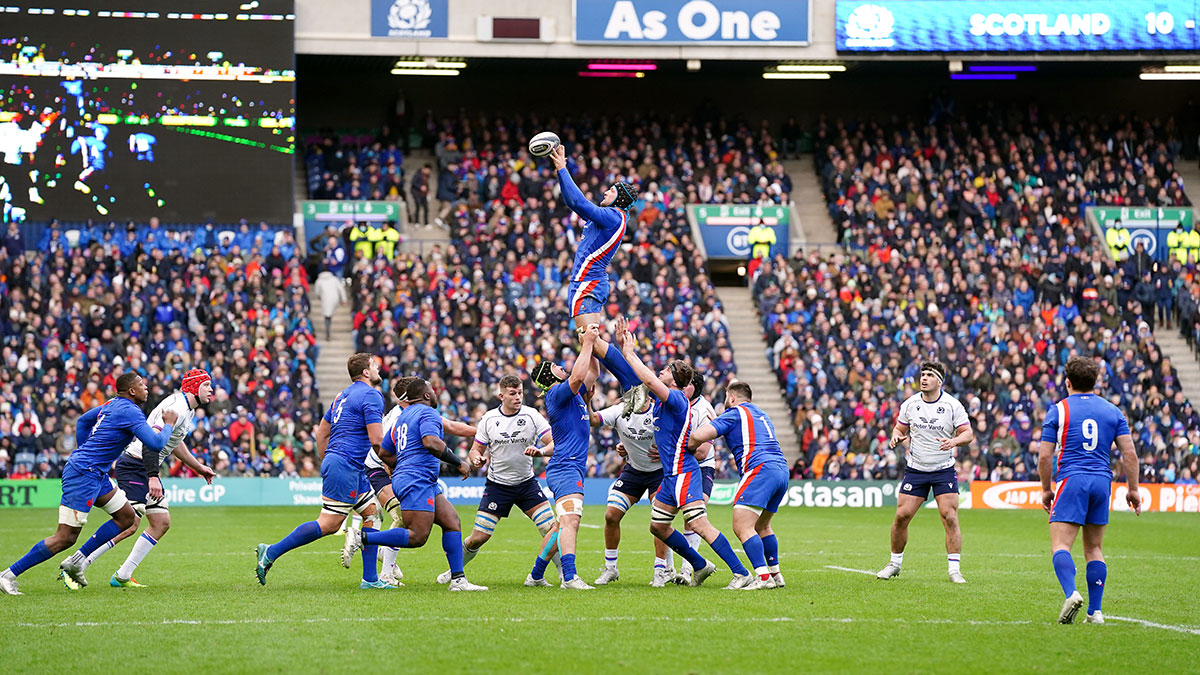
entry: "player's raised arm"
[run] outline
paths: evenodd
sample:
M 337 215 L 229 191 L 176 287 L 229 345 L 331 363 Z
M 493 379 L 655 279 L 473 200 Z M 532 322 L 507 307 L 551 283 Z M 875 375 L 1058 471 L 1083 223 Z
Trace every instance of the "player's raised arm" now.
M 556 169 L 564 202 L 573 211 L 585 219 L 604 226 L 613 226 L 619 224 L 621 217 L 616 211 L 607 209 L 599 206 L 586 199 L 566 167 L 565 148 L 560 144 L 549 155 Z
M 623 344 L 623 355 L 634 373 L 648 388 L 651 394 L 661 401 L 665 401 L 671 391 L 640 359 L 634 351 L 635 342 L 632 336 L 626 333 Z
M 591 367 L 594 346 L 598 333 L 598 326 L 592 325 L 587 327 L 582 337 L 582 348 L 573 366 L 567 383 L 573 393 L 578 394 L 583 386 Z
M 477 436 L 477 428 L 470 424 L 442 417 L 442 422 L 444 433 L 449 435 L 464 438 Z
M 711 422 L 707 422 L 691 433 L 688 443 L 688 450 L 694 453 L 703 445 L 715 440 L 719 435 L 717 430 Z
M 1136 515 L 1140 515 L 1141 507 L 1139 488 L 1139 477 L 1140 469 L 1139 462 L 1132 438 L 1128 431 L 1126 422 L 1126 433 L 1117 437 L 1116 442 L 1121 454 L 1121 464 L 1125 474 L 1128 488 L 1126 498 L 1127 502 Z

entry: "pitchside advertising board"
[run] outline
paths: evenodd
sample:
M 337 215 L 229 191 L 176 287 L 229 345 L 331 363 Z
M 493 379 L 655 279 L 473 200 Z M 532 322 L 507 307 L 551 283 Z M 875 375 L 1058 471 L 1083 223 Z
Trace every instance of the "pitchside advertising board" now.
M 1089 211 L 1096 217 L 1097 221 L 1105 232 L 1120 219 L 1122 225 L 1130 231 L 1130 249 L 1135 251 L 1137 242 L 1142 242 L 1147 253 L 1155 260 L 1166 261 L 1169 255 L 1168 236 L 1178 225 L 1182 225 L 1186 231 L 1194 226 L 1194 214 L 1192 208 L 1172 207 L 1090 207 Z
M 975 481 L 970 484 L 973 509 L 1042 509 L 1041 482 L 997 482 Z M 1154 484 L 1141 484 L 1138 491 L 1141 498 L 1143 511 L 1199 513 L 1200 509 L 1200 485 Z M 1130 510 L 1126 500 L 1128 489 L 1125 484 L 1112 483 L 1110 509 L 1117 512 Z
M 790 0 L 786 2 L 767 0 L 574 0 L 574 39 L 575 43 L 630 44 L 705 44 L 769 46 L 782 45 L 807 45 L 811 40 L 811 0 Z
M 790 208 L 775 206 L 740 205 L 691 205 L 690 208 L 697 224 L 707 257 L 714 260 L 731 259 L 747 260 L 751 250 L 749 239 L 750 228 L 762 222 L 775 230 L 776 243 L 771 250 L 772 257 L 777 253 L 788 254 Z
M 1180 51 L 1200 49 L 1200 0 L 836 0 L 835 45 L 840 52 L 1003 52 Z

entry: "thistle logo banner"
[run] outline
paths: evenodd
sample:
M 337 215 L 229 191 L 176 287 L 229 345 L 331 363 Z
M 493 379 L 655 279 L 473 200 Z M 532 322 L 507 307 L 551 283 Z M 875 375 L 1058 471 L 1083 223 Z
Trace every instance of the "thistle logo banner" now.
M 416 39 L 427 39 L 446 38 L 448 34 L 448 0 L 372 0 L 371 11 L 371 36 L 382 37 Z

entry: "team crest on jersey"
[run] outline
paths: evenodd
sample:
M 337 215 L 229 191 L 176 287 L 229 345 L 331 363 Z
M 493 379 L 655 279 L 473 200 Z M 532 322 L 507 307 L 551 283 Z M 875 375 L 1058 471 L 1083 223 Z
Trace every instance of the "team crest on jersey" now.
M 518 427 L 522 427 L 526 424 L 526 420 L 523 418 L 519 418 L 517 421 L 517 425 Z
M 615 487 L 622 487 L 623 485 L 623 481 L 621 480 L 617 480 L 614 484 Z
M 937 409 L 937 413 L 940 414 L 944 414 L 946 411 L 945 407 L 939 406 Z
M 490 502 L 488 506 L 489 510 L 495 511 L 498 507 L 497 503 L 493 501 L 494 502 Z
M 913 488 L 912 487 L 911 483 L 905 483 L 903 489 L 906 490 L 910 490 Z

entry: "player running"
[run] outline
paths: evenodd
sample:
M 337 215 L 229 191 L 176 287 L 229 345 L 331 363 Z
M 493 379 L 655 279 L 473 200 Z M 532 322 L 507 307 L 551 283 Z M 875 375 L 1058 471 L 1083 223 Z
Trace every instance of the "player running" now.
M 379 506 L 391 515 L 391 525 L 389 529 L 404 526 L 400 516 L 400 505 L 393 492 L 391 472 L 373 448 L 368 454 L 364 462 L 367 477 L 376 493 L 376 499 Z M 407 386 L 420 378 L 414 377 L 400 377 L 393 383 L 392 392 L 398 402 L 383 418 L 383 429 L 385 437 L 389 434 L 399 416 L 408 405 L 407 396 Z M 381 565 L 379 579 L 385 583 L 397 586 L 405 585 L 401 581 L 403 574 L 396 562 L 399 548 L 385 546 L 380 553 Z M 473 437 L 476 432 L 475 426 L 443 417 L 442 422 L 445 434 L 461 437 Z
M 690 563 L 695 568 L 690 585 L 699 587 L 717 568 L 688 545 L 686 540 L 671 524 L 677 513 L 682 512 L 686 523 L 703 538 L 730 568 L 734 576 L 727 589 L 743 588 L 753 580 L 723 535 L 709 523 L 702 494 L 702 481 L 698 463 L 689 448 L 691 406 L 683 390 L 692 383 L 693 368 L 684 360 L 673 360 L 656 376 L 635 354 L 633 337 L 626 333 L 622 339 L 624 354 L 633 370 L 647 387 L 654 402 L 652 414 L 656 422 L 655 438 L 664 472 L 663 480 L 652 502 L 651 532 Z M 618 322 L 618 330 L 624 332 L 627 327 L 622 317 Z
M 352 384 L 336 396 L 319 425 L 315 434 L 318 456 L 322 458 L 322 508 L 317 520 L 304 523 L 280 541 L 272 545 L 262 544 L 257 545 L 257 563 L 255 572 L 260 584 L 265 585 L 267 573 L 280 556 L 294 549 L 311 543 L 337 531 L 352 510 L 363 515 L 363 532 L 377 532 L 381 524 L 374 493 L 364 471 L 364 460 L 369 450 L 378 450 L 383 440 L 382 420 L 384 403 L 382 395 L 375 387 L 382 382 L 375 359 L 368 353 L 356 353 L 348 359 L 347 366 Z M 377 548 L 371 547 L 364 551 L 361 589 L 387 589 L 396 587 L 379 580 L 377 572 Z M 349 559 L 343 554 L 343 566 L 349 567 Z
M 585 220 L 582 237 L 575 256 L 568 288 L 568 302 L 576 330 L 582 335 L 588 326 L 599 323 L 603 307 L 609 295 L 608 267 L 625 234 L 630 209 L 638 198 L 638 187 L 625 182 L 615 183 L 606 190 L 599 206 L 588 201 L 575 183 L 566 165 L 565 148 L 560 144 L 549 155 L 556 169 L 563 200 L 568 207 Z
M 471 466 L 477 468 L 488 462 L 487 479 L 475 518 L 473 530 L 463 543 L 463 565 L 468 564 L 491 537 L 501 518 L 507 518 L 514 504 L 534 523 L 543 538 L 553 528 L 554 514 L 534 474 L 532 457 L 553 455 L 553 445 L 550 426 L 544 417 L 533 408 L 523 405 L 523 384 L 517 376 L 505 375 L 499 382 L 500 406 L 486 412 L 480 420 L 468 458 Z M 437 583 L 450 583 L 453 574 L 448 570 L 438 576 Z
M 173 431 L 165 446 L 156 455 L 144 452 L 142 441 L 135 438 L 125 449 L 115 464 L 115 475 L 118 487 L 126 494 L 136 513 L 134 525 L 102 544 L 89 555 L 77 551 L 63 563 L 64 567 L 77 566 L 79 576 L 102 555 L 124 539 L 136 533 L 142 516 L 146 517 L 149 524 L 124 562 L 110 580 L 111 587 L 136 588 L 145 586 L 133 580 L 133 572 L 170 528 L 169 504 L 159 477 L 159 466 L 172 454 L 211 484 L 215 473 L 194 457 L 182 442 L 193 429 L 196 408 L 212 402 L 213 394 L 210 375 L 205 370 L 191 369 L 184 374 L 180 389 L 160 402 L 148 417 L 149 424 L 157 430 L 163 427 L 163 413 L 169 409 L 178 416 Z M 64 572 L 59 575 L 69 589 L 77 590 L 81 587 Z
M 1058 618 L 1060 624 L 1071 624 L 1084 602 L 1075 584 L 1076 567 L 1070 552 L 1082 525 L 1088 594 L 1087 623 L 1104 624 L 1101 607 L 1107 572 L 1102 551 L 1102 542 L 1109 515 L 1110 494 L 1113 477 L 1109 456 L 1113 442 L 1119 449 L 1128 489 L 1125 501 L 1140 516 L 1141 504 L 1138 483 L 1140 467 L 1126 417 L 1117 407 L 1093 393 L 1101 369 L 1092 359 L 1073 356 L 1065 366 L 1068 396 L 1047 411 L 1042 430 L 1038 467 L 1042 485 L 1042 503 L 1048 513 L 1053 567 L 1066 597 Z M 1057 464 L 1058 491 L 1051 490 L 1053 465 Z
M 48 560 L 75 543 L 92 507 L 98 506 L 111 516 L 111 520 L 102 525 L 81 549 L 85 557 L 101 545 L 134 524 L 137 515 L 125 494 L 108 475 L 109 468 L 134 437 L 141 440 L 146 447 L 156 452 L 162 450 L 173 433 L 177 415 L 173 410 L 164 410 L 162 417 L 164 428 L 157 431 L 148 423 L 140 406 L 148 397 L 147 385 L 137 373 L 128 372 L 121 375 L 116 381 L 117 397 L 80 415 L 76 425 L 77 446 L 64 467 L 58 526 L 54 534 L 34 545 L 30 551 L 0 574 L 0 591 L 12 595 L 21 595 L 16 578 L 29 569 Z M 79 586 L 87 586 L 87 581 L 75 566 L 59 566 Z
M 420 548 L 426 543 L 435 523 L 442 529 L 442 546 L 450 566 L 452 578 L 449 587 L 450 591 L 486 591 L 488 587 L 470 584 L 463 571 L 463 552 L 460 520 L 455 509 L 437 486 L 441 460 L 455 467 L 465 480 L 471 469 L 444 443 L 442 421 L 435 409 L 436 398 L 430 385 L 425 380 L 417 379 L 409 385 L 406 394 L 408 404 L 384 440 L 378 456 L 392 468 L 392 488 L 400 503 L 401 519 L 406 526 L 381 532 L 365 527 L 360 531 L 352 528 L 347 531 L 342 563 L 347 566 L 352 555 L 360 549 L 364 550 L 364 560 L 375 557 L 367 552 L 380 545 L 401 548 Z
M 539 362 L 531 374 L 531 380 L 545 392 L 545 405 L 554 443 L 554 451 L 545 471 L 547 485 L 555 500 L 555 508 L 558 515 L 556 525 L 544 536 L 541 550 L 525 582 L 525 586 L 548 586 L 543 574 L 556 550 L 561 554 L 561 588 L 578 590 L 594 589 L 578 576 L 575 563 L 576 544 L 583 503 L 583 482 L 586 466 L 590 433 L 588 411 L 581 392 L 590 386 L 595 376 L 592 366 L 593 349 L 598 337 L 598 327 L 592 323 L 582 335 L 582 347 L 569 374 L 562 367 L 547 360 Z
M 910 446 L 906 458 L 906 469 L 897 498 L 897 510 L 891 530 L 891 560 L 875 577 L 884 581 L 900 575 L 909 523 L 932 489 L 945 528 L 949 579 L 955 583 L 966 583 L 960 571 L 961 539 L 957 513 L 959 500 L 957 477 L 954 468 L 955 448 L 973 442 L 974 435 L 965 409 L 959 401 L 943 391 L 945 368 L 940 362 L 926 361 L 921 364 L 920 392 L 903 401 L 889 442 L 892 449 L 909 438 Z
M 609 491 L 605 513 L 605 565 L 594 585 L 605 585 L 619 580 L 618 553 L 621 536 L 620 524 L 629 508 L 640 501 L 643 494 L 652 499 L 662 481 L 663 470 L 654 441 L 655 423 L 649 399 L 645 398 L 640 408 L 625 415 L 625 405 L 619 403 L 588 415 L 592 427 L 609 426 L 616 430 L 620 442 L 616 447 L 618 453 L 625 458 L 625 465 Z M 654 538 L 655 557 L 651 587 L 663 587 L 674 578 L 673 566 L 668 562 L 671 556 L 669 548 L 659 538 Z
M 752 392 L 749 384 L 734 381 L 726 388 L 725 411 L 713 421 L 696 430 L 687 444 L 693 449 L 720 436 L 725 438 L 733 454 L 741 476 L 734 499 L 733 527 L 754 570 L 756 578 L 743 587 L 747 590 L 768 589 L 785 586 L 779 566 L 778 543 L 770 523 L 788 489 L 789 469 L 771 421 L 765 413 L 752 403 Z

